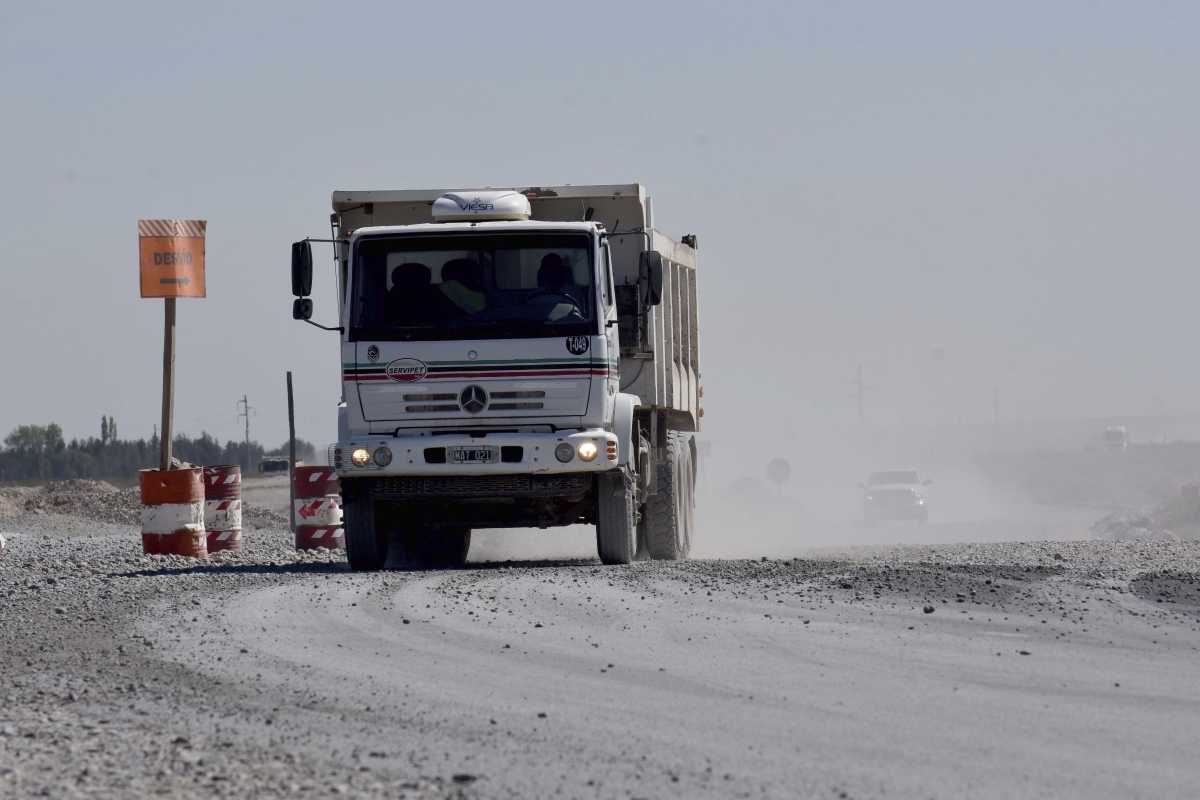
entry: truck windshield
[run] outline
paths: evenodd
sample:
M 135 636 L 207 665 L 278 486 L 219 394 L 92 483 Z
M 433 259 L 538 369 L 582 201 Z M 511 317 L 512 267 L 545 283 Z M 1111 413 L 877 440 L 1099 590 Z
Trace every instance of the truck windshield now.
M 584 234 L 463 234 L 438 236 L 416 235 L 362 238 L 354 254 L 349 329 L 351 340 L 418 340 L 519 338 L 597 334 L 591 239 Z

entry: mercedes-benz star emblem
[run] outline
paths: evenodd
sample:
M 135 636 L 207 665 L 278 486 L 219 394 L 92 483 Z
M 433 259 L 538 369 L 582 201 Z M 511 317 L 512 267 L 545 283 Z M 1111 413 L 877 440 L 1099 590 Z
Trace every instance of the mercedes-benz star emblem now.
M 461 407 L 468 413 L 476 414 L 484 410 L 487 404 L 487 395 L 485 391 L 482 387 L 475 385 L 469 385 L 462 390 L 459 398 Z

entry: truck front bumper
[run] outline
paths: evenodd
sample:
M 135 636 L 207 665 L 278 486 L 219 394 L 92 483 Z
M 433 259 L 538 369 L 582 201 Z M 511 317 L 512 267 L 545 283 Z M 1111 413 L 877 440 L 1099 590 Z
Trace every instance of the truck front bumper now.
M 372 436 L 356 437 L 337 443 L 330 448 L 330 462 L 342 478 L 427 476 L 591 474 L 611 470 L 618 466 L 619 443 L 615 434 L 600 428 L 580 431 L 549 433 L 490 433 L 480 436 L 454 433 L 387 437 Z M 571 458 L 564 462 L 555 452 L 565 453 L 567 446 L 571 451 Z M 474 460 L 484 451 L 490 457 L 485 461 Z M 595 453 L 590 460 L 584 458 L 590 453 Z M 470 455 L 473 460 L 458 460 Z

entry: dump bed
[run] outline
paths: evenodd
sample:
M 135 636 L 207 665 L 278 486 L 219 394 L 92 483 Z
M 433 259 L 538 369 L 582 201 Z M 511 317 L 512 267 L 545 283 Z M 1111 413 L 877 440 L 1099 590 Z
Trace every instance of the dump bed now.
M 485 187 L 475 191 L 510 189 L 529 197 L 533 219 L 551 221 L 597 220 L 609 231 L 620 316 L 621 390 L 640 396 L 643 407 L 665 412 L 673 429 L 699 430 L 699 371 L 696 250 L 653 228 L 648 197 L 640 184 L 617 185 L 520 187 Z M 433 202 L 447 192 L 469 193 L 472 189 L 445 189 L 377 191 L 335 191 L 332 196 L 333 220 L 339 236 L 347 237 L 361 227 L 431 223 Z M 664 270 L 662 303 L 642 315 L 634 299 L 642 251 L 654 250 L 662 255 Z

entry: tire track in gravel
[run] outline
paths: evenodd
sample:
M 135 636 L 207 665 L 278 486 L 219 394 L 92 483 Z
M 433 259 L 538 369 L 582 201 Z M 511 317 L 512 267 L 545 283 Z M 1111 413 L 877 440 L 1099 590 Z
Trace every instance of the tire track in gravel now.
M 478 776 L 472 788 L 486 796 L 741 795 L 1030 794 L 1133 796 L 1151 786 L 1160 794 L 1180 794 L 1197 779 L 1190 745 L 1200 733 L 1200 690 L 1190 676 L 1200 637 L 1187 607 L 1167 609 L 1147 604 L 1128 588 L 1141 570 L 1127 570 L 1124 581 L 1102 574 L 1107 553 L 1083 543 L 1064 551 L 1062 544 L 946 547 L 810 560 L 640 564 L 618 569 L 581 564 L 497 566 L 441 573 L 331 574 L 238 593 L 214 612 L 224 630 L 220 662 L 178 647 L 172 656 L 226 682 L 254 669 L 267 697 L 285 698 L 298 683 L 320 689 L 322 717 L 294 719 L 281 707 L 276 725 L 303 728 L 353 753 L 377 753 L 380 765 L 407 763 Z M 1140 550 L 1141 564 L 1178 563 L 1173 552 Z M 1196 547 L 1178 551 L 1196 563 Z

